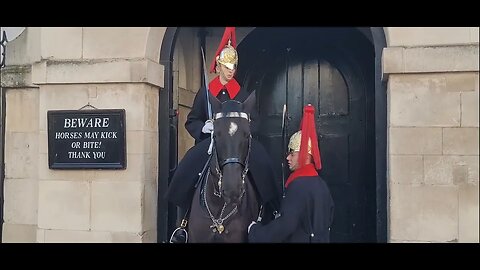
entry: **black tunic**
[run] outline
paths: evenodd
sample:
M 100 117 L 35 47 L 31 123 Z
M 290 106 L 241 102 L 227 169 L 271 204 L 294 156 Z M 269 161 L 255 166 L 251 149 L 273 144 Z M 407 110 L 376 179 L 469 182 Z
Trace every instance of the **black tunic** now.
M 210 138 L 210 134 L 201 132 L 206 120 L 208 120 L 208 112 L 206 98 L 205 87 L 202 87 L 197 93 L 194 100 L 191 111 L 188 115 L 185 123 L 185 127 L 189 133 L 195 140 L 195 144 L 197 144 L 201 141 L 205 139 Z M 257 129 L 257 125 L 256 121 L 258 112 L 252 112 L 250 115 L 251 121 L 250 125 L 252 135 L 255 135 Z M 244 102 L 250 94 L 244 88 L 240 88 L 240 90 L 234 99 L 240 102 Z M 226 101 L 231 99 L 228 92 L 225 90 L 221 90 L 216 97 L 222 102 Z
M 324 180 L 317 176 L 304 176 L 297 179 L 288 185 L 281 207 L 281 216 L 265 225 L 257 224 L 252 226 L 249 233 L 249 242 L 302 242 L 304 243 L 315 242 L 322 243 L 329 242 L 330 228 L 333 220 L 334 204 L 328 188 Z M 313 238 L 309 237 L 313 231 Z

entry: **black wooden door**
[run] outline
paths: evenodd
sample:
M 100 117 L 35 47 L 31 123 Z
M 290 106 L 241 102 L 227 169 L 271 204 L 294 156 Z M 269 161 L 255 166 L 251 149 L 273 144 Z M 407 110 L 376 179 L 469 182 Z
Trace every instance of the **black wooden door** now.
M 278 171 L 282 170 L 281 164 L 285 157 L 282 146 L 282 118 L 283 104 L 287 105 L 289 119 L 287 123 L 288 138 L 299 129 L 303 106 L 309 103 L 316 107 L 316 124 L 323 167 L 319 174 L 326 180 L 335 203 L 335 212 L 331 235 L 331 242 L 374 242 L 376 230 L 375 212 L 376 208 L 374 167 L 375 161 L 374 151 L 373 72 L 373 48 L 367 39 L 353 29 L 343 28 L 257 28 L 243 40 L 239 49 L 239 68 L 238 78 L 249 91 L 256 90 L 261 124 L 259 132 L 256 136 L 264 145 L 272 156 Z M 278 179 L 278 185 L 283 186 L 282 179 Z

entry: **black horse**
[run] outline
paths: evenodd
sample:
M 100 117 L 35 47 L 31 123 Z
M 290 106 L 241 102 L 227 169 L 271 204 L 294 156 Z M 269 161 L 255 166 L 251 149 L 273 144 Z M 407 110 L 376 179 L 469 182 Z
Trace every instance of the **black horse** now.
M 261 208 L 258 198 L 258 194 L 249 174 L 249 159 L 252 147 L 252 139 L 249 122 L 249 112 L 254 109 L 255 101 L 255 93 L 252 93 L 243 104 L 233 99 L 222 103 L 214 97 L 210 96 L 213 111 L 218 112 L 214 116 L 214 131 L 210 157 L 202 176 L 194 192 L 188 224 L 189 242 L 247 242 L 247 227 L 253 220 L 257 220 Z

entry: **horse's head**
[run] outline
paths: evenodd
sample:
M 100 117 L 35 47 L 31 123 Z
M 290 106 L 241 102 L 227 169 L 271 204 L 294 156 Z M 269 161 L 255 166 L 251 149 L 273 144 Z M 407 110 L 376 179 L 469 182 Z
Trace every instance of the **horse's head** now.
M 248 171 L 248 160 L 250 152 L 251 141 L 250 122 L 250 114 L 255 106 L 255 92 L 252 92 L 248 98 L 242 103 L 234 100 L 230 100 L 222 103 L 214 96 L 210 96 L 211 103 L 213 108 L 216 113 L 214 117 L 214 132 L 215 152 L 211 153 L 216 156 L 215 170 L 220 179 L 218 186 L 223 197 L 226 203 L 238 204 L 245 190 L 246 175 Z

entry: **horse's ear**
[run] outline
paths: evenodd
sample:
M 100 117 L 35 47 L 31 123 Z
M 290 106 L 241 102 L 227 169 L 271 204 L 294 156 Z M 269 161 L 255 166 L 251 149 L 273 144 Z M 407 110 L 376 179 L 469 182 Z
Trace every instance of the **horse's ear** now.
M 243 103 L 243 106 L 244 112 L 251 113 L 252 113 L 255 108 L 256 100 L 256 92 L 255 89 Z
M 219 100 L 214 96 L 213 96 L 210 92 L 208 96 L 212 107 L 212 111 L 215 112 L 220 112 L 221 110 L 221 104 L 220 100 Z

